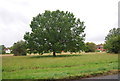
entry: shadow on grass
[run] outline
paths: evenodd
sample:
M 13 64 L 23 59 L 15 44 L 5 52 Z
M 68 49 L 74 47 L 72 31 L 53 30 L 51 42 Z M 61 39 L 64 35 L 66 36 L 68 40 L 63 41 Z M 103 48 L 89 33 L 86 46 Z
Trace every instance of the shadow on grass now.
M 57 56 L 49 55 L 40 55 L 38 56 L 30 56 L 30 58 L 47 58 L 45 57 L 50 58 L 64 57 L 68 57 L 79 56 L 83 56 L 81 55 L 55 55 Z

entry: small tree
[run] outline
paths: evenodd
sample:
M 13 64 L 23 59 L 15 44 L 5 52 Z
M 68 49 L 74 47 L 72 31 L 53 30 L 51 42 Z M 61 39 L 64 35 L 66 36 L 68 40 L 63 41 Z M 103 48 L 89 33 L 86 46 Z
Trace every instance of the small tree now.
M 92 43 L 87 42 L 85 45 L 85 52 L 95 52 L 96 48 L 96 44 L 91 42 Z
M 53 56 L 57 56 L 56 55 L 55 53 L 63 51 L 77 51 L 82 50 L 82 46 L 84 45 L 84 36 L 85 38 L 84 29 L 85 29 L 84 22 L 81 22 L 80 19 L 75 18 L 73 14 L 73 13 L 56 10 L 57 11 L 44 11 L 46 12 L 42 14 L 38 14 L 35 18 L 34 16 L 33 19 L 31 22 L 30 27 L 32 28 L 32 32 L 27 32 L 24 36 L 25 41 L 26 39 L 27 45 L 27 46 L 30 52 L 34 53 L 38 53 L 49 52 L 47 51 L 53 52 Z
M 120 53 L 120 28 L 114 28 L 112 29 L 111 29 L 105 39 L 106 40 L 104 46 L 104 48 L 108 50 L 108 52 L 116 53 Z
M 4 45 L 0 45 L 0 54 L 5 54 L 6 53 L 5 50 L 6 47 Z
M 14 43 L 14 45 L 10 48 L 12 49 L 12 53 L 16 56 L 22 56 L 26 55 L 26 46 L 25 42 L 21 40 L 21 41 L 16 42 L 18 43 Z

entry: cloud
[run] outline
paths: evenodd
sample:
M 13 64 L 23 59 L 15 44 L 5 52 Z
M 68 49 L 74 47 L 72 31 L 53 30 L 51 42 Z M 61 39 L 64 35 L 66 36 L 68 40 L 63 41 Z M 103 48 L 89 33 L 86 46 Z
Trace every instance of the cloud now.
M 4 9 L 0 9 L 0 20 L 1 22 L 0 23 L 2 23 L 7 25 L 21 22 L 22 23 L 27 23 L 28 21 L 28 19 L 24 16 L 21 14 L 16 12 L 12 12 Z
M 17 40 L 22 40 L 25 33 L 25 32 L 30 31 L 29 22 L 30 24 L 30 17 L 29 19 L 26 15 L 25 17 L 24 14 L 17 12 L 13 12 L 6 9 L 0 8 L 0 39 L 3 39 L 1 40 L 0 41 L 0 43 L 8 47 L 10 47 L 10 46 L 14 44 L 12 43 L 19 41 Z

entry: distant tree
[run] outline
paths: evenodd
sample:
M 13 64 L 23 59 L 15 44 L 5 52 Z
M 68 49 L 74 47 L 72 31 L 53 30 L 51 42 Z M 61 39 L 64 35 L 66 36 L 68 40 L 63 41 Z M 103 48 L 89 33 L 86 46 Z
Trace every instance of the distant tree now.
M 85 44 L 85 52 L 95 52 L 96 48 L 96 44 L 91 42 L 92 43 L 88 42 Z
M 0 45 L 0 54 L 5 54 L 6 53 L 5 50 L 6 47 L 4 45 Z
M 110 30 L 108 34 L 105 38 L 106 41 L 112 38 L 112 37 L 119 36 L 120 36 L 120 28 L 114 28 Z
M 14 43 L 14 45 L 10 48 L 12 49 L 12 53 L 16 56 L 22 56 L 26 55 L 26 46 L 25 42 L 21 40 L 21 41 L 16 42 L 18 43 Z
M 81 22 L 80 19 L 76 19 L 73 14 L 67 11 L 66 12 L 57 10 L 55 11 L 44 11 L 46 12 L 42 14 L 38 14 L 35 18 L 34 16 L 33 19 L 31 22 L 30 27 L 32 28 L 32 32 L 27 32 L 24 36 L 25 41 L 26 39 L 28 50 L 32 53 L 38 53 L 49 52 L 53 52 L 53 56 L 57 56 L 56 55 L 57 52 L 66 51 L 73 51 L 71 52 L 82 50 L 82 46 L 84 45 L 84 36 L 85 38 L 84 29 L 85 29 L 84 22 Z
M 120 28 L 114 28 L 110 30 L 108 34 L 105 38 L 105 41 L 104 48 L 108 50 L 108 52 L 115 53 L 120 53 Z

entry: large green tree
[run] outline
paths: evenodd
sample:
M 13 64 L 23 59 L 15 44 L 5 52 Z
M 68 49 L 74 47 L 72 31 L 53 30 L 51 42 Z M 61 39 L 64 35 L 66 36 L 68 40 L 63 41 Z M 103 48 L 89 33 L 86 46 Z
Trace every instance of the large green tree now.
M 15 56 L 22 56 L 26 55 L 26 43 L 25 42 L 21 40 L 21 41 L 16 42 L 18 43 L 14 43 L 12 47 L 11 46 L 12 52 Z
M 114 28 L 110 30 L 108 34 L 105 38 L 106 42 L 105 40 L 104 48 L 108 50 L 108 52 L 119 53 L 120 53 L 120 28 Z
M 35 17 L 33 17 L 33 21 L 32 19 L 30 26 L 32 30 L 32 32 L 28 32 L 24 35 L 24 39 L 25 39 L 30 52 L 33 53 L 38 53 L 49 52 L 47 51 L 53 52 L 53 56 L 56 56 L 55 52 L 67 51 L 72 51 L 70 52 L 78 51 L 82 50 L 84 43 L 84 36 L 85 38 L 84 29 L 85 29 L 84 22 L 81 22 L 79 18 L 77 19 L 74 15 L 74 14 L 67 11 L 66 12 L 57 10 L 55 11 L 45 11 L 44 13 L 40 14 L 39 14 Z

